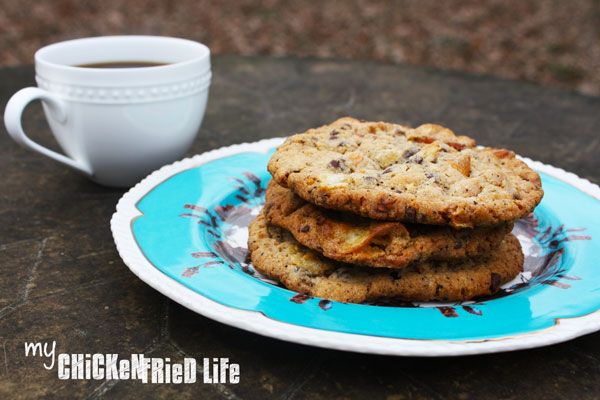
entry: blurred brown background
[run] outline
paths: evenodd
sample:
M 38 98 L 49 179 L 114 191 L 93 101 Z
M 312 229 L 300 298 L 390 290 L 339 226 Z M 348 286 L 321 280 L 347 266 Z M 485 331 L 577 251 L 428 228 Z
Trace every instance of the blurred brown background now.
M 146 34 L 176 36 L 198 40 L 208 45 L 215 54 L 225 53 L 370 59 L 421 65 L 522 79 L 548 85 L 570 88 L 589 94 L 600 95 L 600 0 L 446 0 L 442 1 L 396 0 L 299 1 L 287 0 L 227 0 L 219 1 L 197 0 L 115 0 L 103 1 L 81 0 L 0 0 L 0 65 L 32 64 L 34 51 L 43 45 L 62 40 L 87 36 L 125 34 Z

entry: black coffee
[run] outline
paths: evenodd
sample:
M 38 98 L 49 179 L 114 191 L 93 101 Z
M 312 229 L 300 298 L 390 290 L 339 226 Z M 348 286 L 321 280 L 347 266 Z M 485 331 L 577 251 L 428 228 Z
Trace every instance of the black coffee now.
M 106 69 L 106 68 L 110 69 L 119 68 L 139 68 L 148 67 L 163 66 L 168 64 L 166 63 L 147 62 L 137 61 L 121 61 L 119 62 L 112 62 L 94 63 L 88 64 L 76 65 L 77 67 L 88 68 L 102 68 Z

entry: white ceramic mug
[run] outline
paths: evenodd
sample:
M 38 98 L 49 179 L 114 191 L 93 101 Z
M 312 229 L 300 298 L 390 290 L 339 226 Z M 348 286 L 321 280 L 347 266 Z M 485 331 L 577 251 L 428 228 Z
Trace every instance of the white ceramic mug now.
M 211 77 L 209 48 L 199 43 L 177 38 L 145 36 L 109 36 L 71 40 L 51 45 L 38 50 L 35 55 L 35 66 L 38 88 L 31 87 L 20 90 L 7 103 L 4 117 L 7 130 L 13 139 L 22 145 L 73 168 L 99 183 L 108 186 L 129 187 L 156 168 L 181 158 L 189 148 L 200 127 L 205 111 Z M 50 128 L 66 156 L 48 149 L 34 142 L 25 135 L 21 123 L 22 112 L 30 101 L 41 99 Z M 80 67 L 84 65 L 114 62 L 143 62 L 160 63 L 166 65 L 132 68 L 120 68 Z

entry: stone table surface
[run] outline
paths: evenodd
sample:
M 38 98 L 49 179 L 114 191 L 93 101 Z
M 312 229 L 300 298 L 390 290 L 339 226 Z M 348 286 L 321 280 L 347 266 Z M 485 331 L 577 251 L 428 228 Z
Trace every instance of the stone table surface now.
M 416 399 L 600 398 L 600 332 L 550 347 L 499 354 L 434 359 L 377 356 L 314 348 L 267 338 L 212 321 L 183 308 L 143 283 L 128 270 L 116 252 L 108 222 L 123 191 L 98 186 L 59 164 L 18 146 L 4 132 L 0 137 L 0 399 L 43 398 L 112 398 L 335 399 L 341 398 Z M 355 61 L 219 56 L 213 58 L 214 76 L 204 123 L 189 155 L 240 142 L 291 134 L 347 116 L 417 125 L 423 122 L 439 123 L 477 139 L 478 144 L 507 147 L 520 154 L 570 171 L 600 184 L 600 99 L 521 82 L 406 66 Z M 125 357 L 137 353 L 179 361 L 185 357 L 227 357 L 241 366 L 240 384 L 150 385 L 136 381 L 58 380 L 56 369 L 44 370 L 41 357 L 24 357 L 25 342 L 56 342 L 56 353 L 117 353 Z M 33 66 L 0 69 L 0 103 L 3 109 L 12 92 L 34 84 Z M 39 104 L 32 104 L 23 115 L 25 130 L 38 142 L 57 149 L 48 129 Z

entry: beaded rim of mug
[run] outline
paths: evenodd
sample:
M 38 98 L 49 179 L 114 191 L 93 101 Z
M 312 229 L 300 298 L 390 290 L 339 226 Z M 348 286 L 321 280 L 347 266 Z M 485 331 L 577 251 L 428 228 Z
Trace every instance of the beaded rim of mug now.
M 122 104 L 134 102 L 148 102 L 164 100 L 186 96 L 198 93 L 207 90 L 210 84 L 212 75 L 210 71 L 201 75 L 194 79 L 189 79 L 158 85 L 111 87 L 99 87 L 75 85 L 71 85 L 53 82 L 36 74 L 36 80 L 39 87 L 49 91 L 65 100 L 83 101 L 97 103 L 117 103 Z

